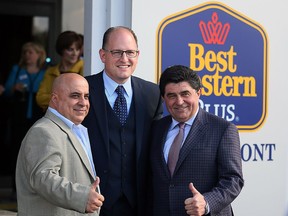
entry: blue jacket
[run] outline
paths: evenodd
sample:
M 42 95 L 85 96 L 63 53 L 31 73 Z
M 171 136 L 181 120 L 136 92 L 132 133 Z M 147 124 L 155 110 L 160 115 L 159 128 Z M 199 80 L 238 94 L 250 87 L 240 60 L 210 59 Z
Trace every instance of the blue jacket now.
M 35 99 L 35 95 L 37 92 L 39 88 L 39 86 L 44 76 L 45 72 L 45 68 L 41 69 L 38 73 L 32 74 L 29 73 L 26 69 L 22 68 L 21 69 L 18 65 L 14 65 L 11 70 L 7 80 L 5 84 L 5 92 L 4 94 L 9 97 L 13 97 L 13 93 L 12 89 L 14 85 L 18 83 L 22 83 L 26 85 L 27 87 L 27 111 L 26 116 L 28 119 L 32 118 L 33 114 L 33 106 Z

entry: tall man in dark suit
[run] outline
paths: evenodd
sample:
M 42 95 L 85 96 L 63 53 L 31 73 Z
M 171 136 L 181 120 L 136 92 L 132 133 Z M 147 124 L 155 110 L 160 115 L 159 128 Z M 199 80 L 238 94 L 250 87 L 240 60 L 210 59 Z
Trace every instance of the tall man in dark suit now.
M 83 123 L 88 129 L 95 166 L 97 173 L 101 180 L 101 193 L 105 196 L 105 201 L 101 209 L 101 216 L 117 216 L 121 215 L 130 216 L 144 215 L 146 208 L 147 177 L 148 151 L 148 135 L 152 121 L 161 118 L 163 110 L 161 97 L 159 87 L 155 84 L 136 77 L 132 76 L 137 64 L 139 54 L 137 38 L 131 29 L 124 27 L 111 27 L 104 33 L 102 48 L 99 52 L 101 59 L 105 66 L 103 71 L 97 74 L 86 77 L 90 86 L 90 100 L 91 108 Z M 122 91 L 121 100 L 123 104 L 118 106 L 118 96 Z M 122 111 L 119 119 L 115 110 Z M 120 85 L 122 90 L 117 92 Z
M 242 173 L 239 136 L 237 128 L 231 123 L 221 118 L 207 112 L 199 107 L 199 100 L 201 93 L 201 82 L 199 76 L 189 68 L 184 66 L 176 65 L 166 69 L 161 76 L 160 81 L 160 91 L 170 115 L 161 119 L 153 124 L 152 131 L 151 156 L 153 201 L 152 206 L 154 216 L 172 216 L 191 215 L 195 216 L 206 215 L 229 216 L 233 215 L 231 203 L 239 194 L 244 184 Z M 178 148 L 180 152 L 173 158 L 172 156 L 177 148 L 177 143 L 179 144 Z M 179 142 L 173 141 L 176 136 L 182 136 Z M 184 123 L 182 129 L 178 128 L 178 123 Z

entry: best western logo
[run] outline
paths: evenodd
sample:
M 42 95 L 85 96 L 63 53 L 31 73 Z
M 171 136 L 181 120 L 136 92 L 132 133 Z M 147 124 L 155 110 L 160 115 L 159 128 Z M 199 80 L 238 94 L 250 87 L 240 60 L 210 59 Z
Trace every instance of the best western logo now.
M 223 118 L 236 124 L 239 130 L 245 131 L 257 130 L 263 123 L 267 114 L 267 67 L 268 63 L 267 56 L 267 35 L 260 25 L 220 3 L 211 2 L 196 7 L 170 16 L 164 19 L 159 25 L 157 35 L 157 74 L 159 78 L 162 71 L 169 66 L 177 64 L 183 64 L 198 72 L 201 78 L 203 87 L 201 99 L 200 103 L 202 108 Z

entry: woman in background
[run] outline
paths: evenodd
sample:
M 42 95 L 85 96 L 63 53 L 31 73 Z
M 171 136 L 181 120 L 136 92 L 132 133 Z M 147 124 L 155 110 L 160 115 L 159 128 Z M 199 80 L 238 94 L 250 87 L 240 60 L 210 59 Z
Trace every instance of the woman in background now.
M 56 44 L 56 52 L 60 55 L 61 59 L 59 63 L 56 65 L 47 69 L 46 73 L 37 93 L 36 98 L 37 103 L 42 109 L 45 112 L 48 107 L 48 104 L 51 96 L 51 92 L 52 84 L 55 78 L 59 76 L 61 73 L 65 73 L 69 72 L 73 73 L 77 73 L 83 76 L 83 68 L 84 64 L 81 58 L 82 48 L 83 42 L 81 36 L 77 33 L 73 31 L 65 31 L 60 34 L 57 39 Z
M 7 80 L 5 84 L 5 96 L 9 97 L 15 110 L 14 114 L 16 115 L 18 124 L 21 120 L 29 125 L 27 125 L 27 129 L 42 115 L 41 111 L 37 105 L 35 101 L 35 96 L 39 88 L 39 86 L 44 76 L 45 72 L 46 53 L 42 45 L 32 42 L 26 42 L 22 47 L 21 55 L 20 59 L 19 64 L 13 66 L 10 72 Z
M 42 45 L 32 42 L 27 42 L 22 47 L 20 59 L 19 63 L 13 66 L 6 81 L 4 95 L 9 100 L 9 105 L 8 112 L 10 112 L 9 122 L 10 122 L 8 131 L 11 135 L 9 139 L 10 141 L 11 163 L 11 173 L 14 178 L 17 156 L 23 138 L 28 130 L 34 123 L 38 119 L 42 116 L 42 112 L 36 103 L 35 96 L 38 90 L 40 84 L 44 76 L 45 72 L 46 53 Z M 13 177 L 12 181 L 15 193 L 15 183 Z

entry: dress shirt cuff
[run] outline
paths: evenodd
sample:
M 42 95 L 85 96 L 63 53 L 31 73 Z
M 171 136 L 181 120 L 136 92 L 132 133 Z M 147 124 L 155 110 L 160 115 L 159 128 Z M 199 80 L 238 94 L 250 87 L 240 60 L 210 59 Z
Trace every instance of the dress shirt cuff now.
M 205 213 L 203 214 L 208 215 L 210 212 L 210 208 L 208 202 L 206 200 Z

